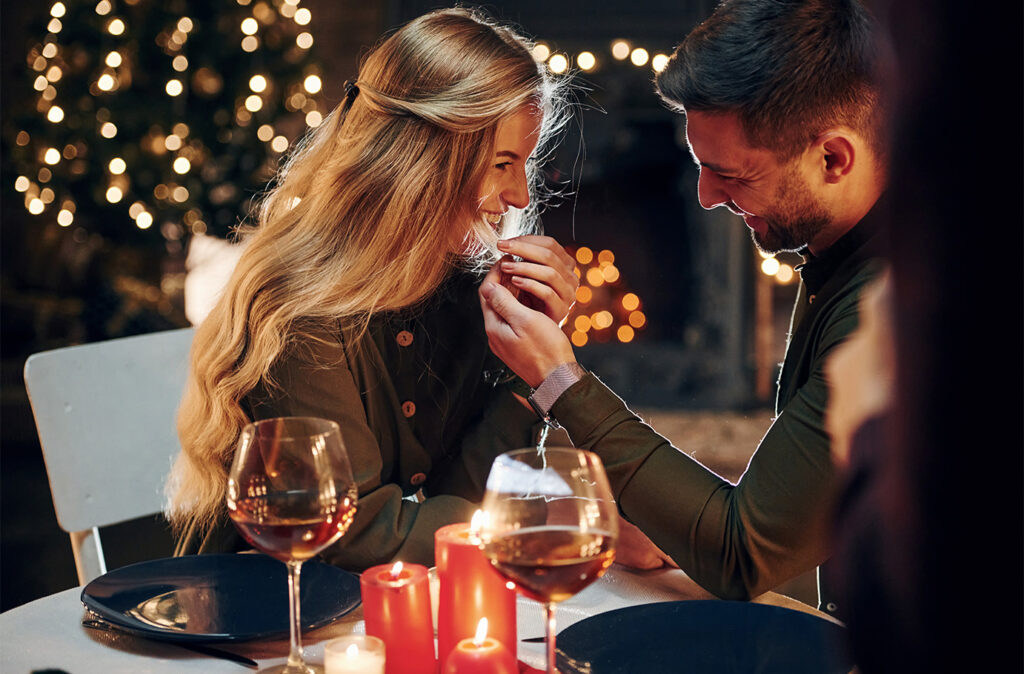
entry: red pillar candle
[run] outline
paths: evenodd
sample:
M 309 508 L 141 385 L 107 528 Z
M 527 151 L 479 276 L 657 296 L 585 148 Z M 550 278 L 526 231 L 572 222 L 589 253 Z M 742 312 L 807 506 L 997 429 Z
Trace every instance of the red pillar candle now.
M 386 655 L 386 674 L 436 674 L 437 666 L 435 655 L 428 575 L 427 568 L 416 564 L 403 565 L 399 562 L 394 565 L 381 565 L 369 568 L 361 574 L 361 588 L 366 634 L 384 640 Z
M 438 661 L 444 664 L 448 655 L 461 640 L 475 636 L 479 620 L 486 617 L 489 622 L 488 630 L 492 637 L 503 644 L 514 657 L 517 653 L 516 590 L 507 586 L 508 581 L 500 576 L 492 567 L 470 534 L 471 527 L 467 522 L 443 527 L 435 533 L 435 554 L 439 582 L 438 633 Z
M 461 640 L 447 657 L 442 674 L 519 674 L 518 661 L 503 644 L 492 637 L 487 637 L 487 618 L 480 620 L 475 637 Z

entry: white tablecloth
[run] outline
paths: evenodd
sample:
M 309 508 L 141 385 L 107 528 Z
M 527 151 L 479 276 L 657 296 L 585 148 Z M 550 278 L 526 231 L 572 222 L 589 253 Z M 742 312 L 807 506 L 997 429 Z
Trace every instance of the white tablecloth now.
M 70 674 L 112 673 L 153 674 L 177 674 L 193 672 L 238 674 L 249 670 L 240 664 L 195 653 L 173 644 L 88 629 L 80 625 L 84 610 L 80 601 L 81 587 L 76 587 L 35 601 L 0 614 L 0 671 L 4 674 L 28 674 L 34 670 L 49 669 L 65 670 Z M 636 573 L 614 564 L 604 577 L 557 607 L 556 618 L 559 630 L 587 617 L 610 610 L 651 602 L 713 598 L 678 569 Z M 361 607 L 334 623 L 303 635 L 305 658 L 312 663 L 323 663 L 323 642 L 344 634 L 365 632 Z M 214 645 L 256 659 L 262 668 L 286 661 L 289 641 L 285 640 Z M 518 630 L 520 639 L 544 636 L 543 610 L 540 604 L 521 598 L 518 605 Z M 800 602 L 775 593 L 767 593 L 755 601 L 803 611 L 831 620 L 828 616 Z M 519 659 L 535 667 L 543 667 L 544 643 L 519 643 Z

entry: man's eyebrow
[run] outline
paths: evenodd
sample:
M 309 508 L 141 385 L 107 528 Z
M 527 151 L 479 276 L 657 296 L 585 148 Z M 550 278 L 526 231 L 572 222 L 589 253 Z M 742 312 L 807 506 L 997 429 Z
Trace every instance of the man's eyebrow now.
M 496 152 L 496 157 L 506 157 L 510 158 L 514 160 L 519 160 L 520 156 L 516 153 L 512 151 L 508 150 L 503 150 Z
M 702 167 L 707 168 L 718 174 L 725 175 L 734 175 L 738 174 L 738 171 L 707 162 L 697 162 Z

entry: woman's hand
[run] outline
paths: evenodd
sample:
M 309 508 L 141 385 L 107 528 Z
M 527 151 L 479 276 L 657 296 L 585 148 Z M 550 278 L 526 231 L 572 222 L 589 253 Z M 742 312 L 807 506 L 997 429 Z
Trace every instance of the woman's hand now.
M 673 568 L 678 568 L 674 561 L 651 541 L 640 529 L 620 516 L 619 523 L 619 537 L 616 547 L 616 562 L 631 568 L 643 570 L 657 569 L 665 566 Z
M 498 263 L 503 283 L 525 306 L 545 314 L 560 326 L 564 321 L 574 303 L 579 280 L 574 272 L 575 261 L 556 240 L 548 236 L 534 235 L 526 235 L 497 242 L 498 249 L 505 254 Z M 519 257 L 521 261 L 515 261 L 512 256 Z

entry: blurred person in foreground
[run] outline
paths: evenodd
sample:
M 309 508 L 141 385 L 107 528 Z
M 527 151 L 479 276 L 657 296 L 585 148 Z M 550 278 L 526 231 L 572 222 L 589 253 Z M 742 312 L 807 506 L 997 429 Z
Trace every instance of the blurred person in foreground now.
M 533 306 L 557 323 L 567 315 L 577 286 L 572 260 L 553 239 L 537 235 L 536 197 L 542 186 L 538 168 L 567 112 L 565 80 L 556 81 L 532 58 L 527 40 L 473 11 L 455 9 L 430 12 L 399 29 L 364 57 L 357 79 L 333 113 L 296 148 L 262 202 L 256 226 L 241 228 L 246 247 L 220 300 L 196 330 L 188 384 L 177 421 L 182 448 L 168 484 L 170 519 L 179 537 L 178 553 L 241 548 L 241 540 L 227 519 L 224 501 L 228 470 L 241 429 L 248 421 L 280 416 L 316 416 L 338 421 L 359 488 L 358 512 L 349 533 L 320 557 L 345 568 L 358 569 L 396 559 L 433 565 L 433 534 L 441 525 L 470 520 L 494 455 L 532 444 L 536 416 L 515 393 L 517 381 L 488 350 L 476 293 L 500 237 L 512 237 L 527 267 L 518 273 L 529 280 Z
M 705 589 L 722 598 L 749 599 L 823 564 L 830 556 L 830 523 L 838 485 L 823 417 L 829 393 L 825 365 L 830 354 L 857 327 L 859 294 L 884 265 L 876 251 L 878 225 L 873 211 L 886 186 L 886 138 L 876 26 L 868 10 L 853 0 L 727 0 L 685 38 L 655 82 L 664 102 L 686 116 L 688 142 L 699 171 L 697 194 L 703 208 L 724 207 L 744 220 L 757 247 L 766 252 L 799 251 L 805 259 L 776 401 L 776 417 L 737 485 L 727 482 L 672 445 L 643 422 L 593 374 L 578 365 L 570 343 L 551 318 L 520 303 L 498 282 L 497 270 L 480 286 L 481 303 L 492 350 L 535 390 L 530 398 L 541 414 L 565 428 L 575 445 L 598 452 L 607 467 L 621 511 Z M 819 570 L 819 608 L 840 613 Z M 521 253 L 515 241 L 498 244 L 505 253 Z

